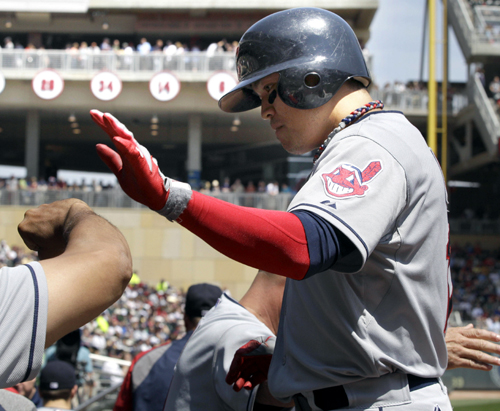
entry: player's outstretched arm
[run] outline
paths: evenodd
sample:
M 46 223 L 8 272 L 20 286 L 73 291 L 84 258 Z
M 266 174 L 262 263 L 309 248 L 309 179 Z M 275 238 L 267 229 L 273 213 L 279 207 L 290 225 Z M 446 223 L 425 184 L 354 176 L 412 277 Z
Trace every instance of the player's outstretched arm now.
M 244 264 L 281 275 L 297 279 L 303 279 L 309 268 L 309 254 L 305 232 L 300 219 L 292 213 L 256 209 L 238 206 L 192 191 L 189 185 L 164 176 L 159 169 L 156 161 L 145 148 L 136 141 L 132 134 L 126 127 L 110 114 L 92 110 L 91 117 L 110 137 L 117 151 L 103 144 L 97 144 L 98 155 L 116 176 L 122 188 L 130 197 L 156 211 L 171 221 L 176 221 L 225 255 Z
M 448 327 L 446 334 L 446 343 L 448 351 L 448 365 L 447 369 L 462 368 L 468 368 L 488 371 L 492 369 L 492 365 L 500 366 L 500 359 L 489 354 L 495 354 L 500 355 L 500 335 L 486 330 L 474 328 L 472 324 L 462 327 Z
M 48 295 L 48 313 L 46 337 L 46 347 L 50 346 L 61 337 L 83 325 L 94 318 L 118 299 L 122 294 L 131 277 L 132 269 L 132 261 L 128 244 L 120 231 L 106 220 L 96 214 L 82 201 L 75 199 L 68 199 L 44 205 L 27 211 L 23 220 L 18 226 L 18 230 L 23 240 L 30 249 L 37 250 L 47 279 Z

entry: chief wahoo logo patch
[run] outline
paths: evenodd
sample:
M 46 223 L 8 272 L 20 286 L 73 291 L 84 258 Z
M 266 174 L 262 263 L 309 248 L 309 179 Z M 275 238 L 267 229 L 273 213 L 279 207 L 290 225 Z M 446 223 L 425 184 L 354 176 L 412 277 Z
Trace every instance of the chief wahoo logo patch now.
M 357 197 L 365 196 L 364 195 L 369 186 L 364 183 L 370 182 L 382 169 L 381 161 L 371 161 L 362 172 L 358 167 L 348 164 L 343 164 L 336 168 L 332 173 L 322 174 L 322 176 L 326 193 L 331 196 L 336 198 Z

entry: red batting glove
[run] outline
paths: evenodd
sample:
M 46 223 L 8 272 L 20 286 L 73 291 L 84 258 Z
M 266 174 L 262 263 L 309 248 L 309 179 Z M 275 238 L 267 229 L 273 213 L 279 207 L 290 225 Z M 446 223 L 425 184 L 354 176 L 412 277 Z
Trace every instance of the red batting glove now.
M 238 349 L 235 354 L 228 373 L 226 377 L 226 381 L 229 385 L 234 384 L 233 388 L 237 393 L 243 388 L 250 390 L 259 384 L 267 380 L 268 372 L 274 350 L 276 339 L 273 335 L 268 337 L 260 337 L 250 341 Z
M 136 141 L 132 133 L 121 123 L 109 113 L 104 114 L 97 110 L 92 110 L 90 113 L 92 118 L 109 136 L 113 142 L 118 152 L 116 152 L 104 144 L 97 144 L 96 148 L 99 156 L 116 176 L 122 188 L 127 195 L 136 201 L 143 204 L 156 211 L 161 210 L 167 202 L 169 191 L 165 187 L 166 179 L 159 169 L 156 160 L 152 157 L 147 149 Z

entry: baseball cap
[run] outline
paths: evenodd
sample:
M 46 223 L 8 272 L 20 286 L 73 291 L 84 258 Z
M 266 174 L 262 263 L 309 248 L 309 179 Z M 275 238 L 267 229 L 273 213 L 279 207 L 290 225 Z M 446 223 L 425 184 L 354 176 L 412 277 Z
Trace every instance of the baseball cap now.
M 222 290 L 217 286 L 207 283 L 193 284 L 188 290 L 186 295 L 185 312 L 189 317 L 201 317 L 215 305 L 218 299 L 222 294 Z
M 58 360 L 49 361 L 45 367 L 42 370 L 40 374 L 40 391 L 50 391 L 55 390 L 72 389 L 76 383 L 75 368 L 67 362 Z

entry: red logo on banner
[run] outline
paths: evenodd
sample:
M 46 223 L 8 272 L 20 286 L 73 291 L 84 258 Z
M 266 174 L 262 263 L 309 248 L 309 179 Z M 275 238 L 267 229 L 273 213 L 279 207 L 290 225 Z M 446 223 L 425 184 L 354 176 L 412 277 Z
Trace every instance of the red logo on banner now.
M 218 100 L 231 89 L 236 86 L 237 82 L 234 76 L 226 72 L 218 72 L 213 75 L 207 82 L 207 90 L 209 94 L 214 100 Z
M 167 82 L 166 83 L 163 87 L 160 82 L 159 85 L 159 93 L 161 93 L 165 91 L 167 94 L 170 93 L 170 84 L 171 83 Z
M 104 81 L 100 81 L 100 87 L 99 92 L 102 92 L 107 89 L 112 92 L 113 90 L 113 83 L 110 81 L 108 85 L 109 86 L 105 86 L 105 82 Z
M 171 73 L 167 71 L 163 71 L 154 75 L 150 81 L 149 85 L 150 93 L 156 100 L 166 102 L 174 99 L 179 94 L 180 90 L 180 83 L 176 76 Z
M 43 79 L 41 85 L 41 90 L 44 91 L 53 91 L 54 89 L 54 80 L 47 80 Z
M 55 71 L 50 69 L 46 69 L 36 74 L 32 81 L 32 87 L 35 94 L 42 99 L 47 100 L 52 100 L 56 98 L 63 92 L 64 86 L 64 81 L 60 75 Z
M 97 99 L 104 101 L 108 101 L 113 100 L 119 96 L 122 90 L 122 83 L 119 77 L 115 74 L 111 72 L 107 71 L 102 71 L 95 76 L 91 81 L 90 87 L 92 92 Z

